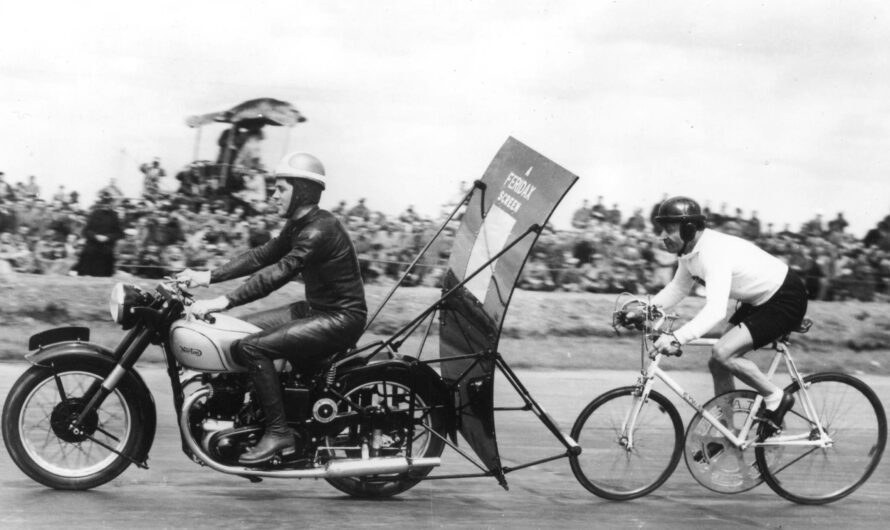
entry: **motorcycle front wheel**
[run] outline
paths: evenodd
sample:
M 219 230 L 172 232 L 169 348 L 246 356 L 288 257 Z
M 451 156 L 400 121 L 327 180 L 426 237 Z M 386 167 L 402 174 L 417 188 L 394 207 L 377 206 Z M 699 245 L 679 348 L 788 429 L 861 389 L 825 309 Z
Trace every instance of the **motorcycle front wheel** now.
M 379 441 L 378 457 L 396 457 L 405 456 L 408 443 L 408 423 L 413 431 L 411 450 L 412 457 L 419 458 L 439 457 L 444 449 L 444 440 L 431 432 L 442 433 L 444 424 L 442 409 L 434 406 L 429 392 L 422 385 L 414 388 L 414 420 L 405 421 L 404 416 L 410 412 L 412 378 L 407 374 L 388 374 L 385 379 L 373 374 L 366 374 L 350 380 L 343 392 L 345 399 L 341 405 L 340 414 L 352 414 L 354 406 L 368 407 L 377 406 L 382 413 L 379 432 L 367 432 L 362 422 L 353 423 L 345 427 L 339 434 L 327 438 L 328 455 L 333 458 L 361 458 L 361 445 L 373 437 Z M 385 498 L 404 492 L 419 483 L 433 468 L 397 474 L 356 477 L 342 477 L 326 479 L 330 484 L 339 490 L 354 497 L 367 498 Z
M 87 415 L 79 432 L 72 432 L 68 426 L 84 409 L 91 395 L 108 375 L 111 367 L 105 363 L 80 360 L 76 363 L 56 362 L 53 368 L 32 366 L 18 379 L 9 392 L 2 412 L 2 429 L 4 441 L 12 460 L 30 478 L 48 487 L 65 490 L 86 490 L 107 483 L 125 470 L 132 461 L 121 455 L 139 454 L 150 440 L 146 440 L 143 411 L 139 404 L 143 396 L 125 378 L 106 398 L 99 408 Z

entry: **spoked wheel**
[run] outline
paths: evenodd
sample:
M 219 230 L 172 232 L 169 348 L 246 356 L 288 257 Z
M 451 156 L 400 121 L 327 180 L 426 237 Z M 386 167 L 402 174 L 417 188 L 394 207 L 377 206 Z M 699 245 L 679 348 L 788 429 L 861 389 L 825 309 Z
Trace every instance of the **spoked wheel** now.
M 38 366 L 31 367 L 13 386 L 7 398 L 2 415 L 3 436 L 9 454 L 18 467 L 31 478 L 47 486 L 58 489 L 82 490 L 92 488 L 110 481 L 126 469 L 131 462 L 115 452 L 135 455 L 147 442 L 143 430 L 143 418 L 139 403 L 140 395 L 124 382 L 110 393 L 99 409 L 88 414 L 80 431 L 72 431 L 68 425 L 81 414 L 89 398 L 88 391 L 96 388 L 108 374 L 108 367 L 101 364 L 79 363 L 78 367 L 69 366 L 52 369 Z
M 571 436 L 582 448 L 582 454 L 570 458 L 571 468 L 578 481 L 588 490 L 598 496 L 613 500 L 628 500 L 644 496 L 661 486 L 674 471 L 681 456 L 683 445 L 683 426 L 676 407 L 664 396 L 653 390 L 642 404 L 632 429 L 627 428 L 632 414 L 640 402 L 637 387 L 622 387 L 610 391 L 596 398 L 581 412 L 572 429 Z
M 354 408 L 345 404 L 350 402 L 375 415 L 372 430 L 357 417 L 357 422 L 351 422 L 339 434 L 326 438 L 327 454 L 332 458 L 362 458 L 363 445 L 370 445 L 371 457 L 406 457 L 409 429 L 413 430 L 411 453 L 412 458 L 439 457 L 442 453 L 445 445 L 444 440 L 428 431 L 443 432 L 444 423 L 441 409 L 432 407 L 432 400 L 423 386 L 415 389 L 413 418 L 409 418 L 411 402 L 411 377 L 406 374 L 388 374 L 385 379 L 369 374 L 350 380 L 343 393 L 348 400 L 340 404 L 339 414 L 355 413 Z M 433 468 L 398 474 L 333 478 L 327 479 L 329 483 L 339 490 L 356 497 L 371 498 L 389 497 L 408 490 L 422 480 Z
M 765 481 L 776 493 L 789 500 L 803 504 L 824 504 L 838 500 L 850 494 L 866 481 L 878 465 L 886 444 L 887 430 L 885 413 L 880 401 L 870 387 L 857 378 L 841 373 L 822 373 L 805 377 L 806 393 L 795 382 L 785 390 L 794 393 L 796 400 L 794 408 L 785 415 L 783 431 L 776 439 L 809 433 L 810 439 L 819 439 L 818 426 L 810 422 L 803 408 L 808 396 L 818 420 L 831 439 L 829 447 L 821 447 L 786 444 L 757 446 L 755 453 L 758 465 Z

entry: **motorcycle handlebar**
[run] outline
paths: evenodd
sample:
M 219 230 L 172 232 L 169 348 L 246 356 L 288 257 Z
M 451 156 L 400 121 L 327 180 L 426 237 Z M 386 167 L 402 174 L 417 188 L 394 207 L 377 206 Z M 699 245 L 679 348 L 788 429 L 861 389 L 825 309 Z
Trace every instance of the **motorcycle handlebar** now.
M 179 280 L 173 277 L 165 277 L 162 282 L 158 286 L 158 291 L 168 300 L 180 298 L 190 301 L 194 301 L 194 295 L 182 288 L 188 286 L 188 282 L 183 280 Z
M 178 300 L 185 306 L 189 305 L 195 300 L 194 296 L 182 288 L 188 286 L 188 280 L 181 280 L 174 277 L 165 277 L 161 283 L 157 287 L 159 293 L 168 301 L 174 300 Z M 214 316 L 208 313 L 202 316 L 192 314 L 193 317 L 211 324 L 215 324 L 216 320 Z

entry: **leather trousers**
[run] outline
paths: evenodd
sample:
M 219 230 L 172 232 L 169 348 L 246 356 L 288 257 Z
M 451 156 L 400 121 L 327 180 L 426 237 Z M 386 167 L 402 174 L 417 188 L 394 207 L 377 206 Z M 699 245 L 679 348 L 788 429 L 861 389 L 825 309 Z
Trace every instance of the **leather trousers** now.
M 278 376 L 273 363 L 273 359 L 287 359 L 295 370 L 305 370 L 323 359 L 353 346 L 363 330 L 365 321 L 364 316 L 357 317 L 347 313 L 326 313 L 314 311 L 304 302 L 298 303 L 250 315 L 244 319 L 263 329 L 232 343 L 233 358 L 247 368 L 257 390 L 257 394 L 266 413 L 267 427 L 275 432 L 282 432 L 286 425 L 282 394 Z

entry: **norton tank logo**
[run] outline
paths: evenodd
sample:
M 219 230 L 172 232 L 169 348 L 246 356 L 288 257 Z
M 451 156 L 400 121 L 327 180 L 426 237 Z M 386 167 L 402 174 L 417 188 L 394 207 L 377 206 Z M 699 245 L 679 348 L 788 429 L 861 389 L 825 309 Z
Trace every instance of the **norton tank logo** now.
M 179 348 L 181 352 L 193 355 L 198 357 L 202 356 L 203 352 L 199 349 L 195 348 L 191 348 L 184 346 L 180 345 Z

